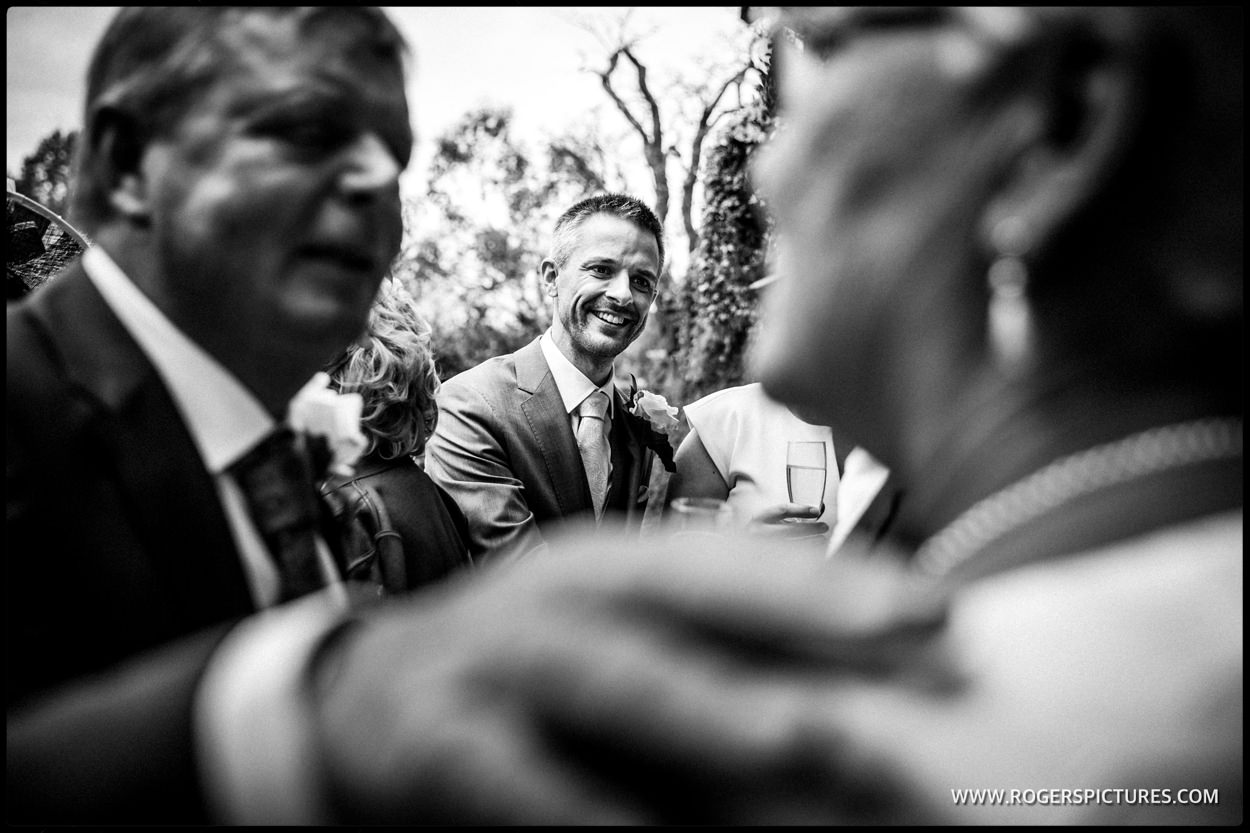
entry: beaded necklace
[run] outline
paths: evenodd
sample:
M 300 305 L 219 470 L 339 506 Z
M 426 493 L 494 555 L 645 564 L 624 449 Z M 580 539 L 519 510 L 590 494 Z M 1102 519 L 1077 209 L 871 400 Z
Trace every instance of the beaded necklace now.
M 922 544 L 915 556 L 912 567 L 922 575 L 938 579 L 983 552 L 987 547 L 1029 522 L 1092 493 L 1155 473 L 1198 463 L 1234 458 L 1242 455 L 1243 425 L 1242 420 L 1210 418 L 1153 428 L 1064 457 L 980 501 Z

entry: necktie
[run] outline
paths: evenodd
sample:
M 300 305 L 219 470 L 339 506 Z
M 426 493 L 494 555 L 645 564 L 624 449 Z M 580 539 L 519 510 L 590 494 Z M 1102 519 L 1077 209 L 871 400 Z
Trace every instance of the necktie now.
M 318 519 L 317 495 L 308 461 L 296 446 L 294 433 L 288 428 L 279 428 L 231 466 L 230 471 L 244 492 L 249 512 L 279 570 L 281 581 L 280 601 L 285 602 L 321 588 L 325 583 L 320 567 L 316 547 L 316 531 Z
M 596 518 L 602 518 L 608 487 L 610 453 L 605 428 L 605 419 L 609 403 L 607 396 L 602 390 L 596 390 L 579 405 L 578 412 L 580 418 L 576 436 L 586 472 Z

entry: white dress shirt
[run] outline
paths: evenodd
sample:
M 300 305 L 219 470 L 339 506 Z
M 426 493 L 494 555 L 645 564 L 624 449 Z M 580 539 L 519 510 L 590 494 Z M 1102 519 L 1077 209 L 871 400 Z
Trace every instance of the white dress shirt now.
M 555 344 L 550 329 L 540 337 L 540 346 L 561 397 L 565 409 L 569 416 L 571 429 L 576 437 L 581 418 L 578 413 L 579 406 L 593 391 L 600 390 L 606 394 L 609 403 L 604 425 L 605 436 L 609 438 L 615 405 L 615 372 L 614 367 L 603 385 L 597 386 L 564 356 Z M 612 471 L 612 465 L 609 457 L 608 466 L 608 477 L 610 482 Z
M 280 577 L 267 548 L 250 517 L 242 490 L 226 469 L 274 429 L 276 423 L 259 402 L 228 370 L 179 330 L 98 245 L 85 250 L 81 262 L 86 273 L 117 317 L 153 364 L 172 397 L 214 483 L 242 560 L 242 564 L 254 602 L 261 608 L 275 604 L 280 594 Z M 325 543 L 318 538 L 318 548 L 323 574 L 329 584 L 338 584 L 338 574 Z

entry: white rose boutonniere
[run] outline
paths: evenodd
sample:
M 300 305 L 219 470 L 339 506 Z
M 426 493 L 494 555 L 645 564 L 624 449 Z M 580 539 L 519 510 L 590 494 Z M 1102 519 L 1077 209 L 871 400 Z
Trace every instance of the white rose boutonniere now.
M 669 405 L 663 396 L 644 390 L 640 390 L 635 393 L 631 407 L 631 413 L 637 416 L 645 418 L 657 429 L 662 431 L 678 424 L 678 408 Z
M 330 472 L 343 476 L 352 476 L 354 465 L 368 444 L 360 428 L 363 400 L 359 393 L 340 394 L 331 388 L 329 375 L 320 371 L 292 398 L 288 413 L 288 420 L 292 428 L 313 440 L 322 440 L 329 455 L 328 463 L 319 460 L 319 469 L 327 465 Z M 314 448 L 314 457 L 319 456 Z
M 679 424 L 677 417 L 678 408 L 669 405 L 663 396 L 648 391 L 635 389 L 629 397 L 629 414 L 641 422 L 645 432 L 645 442 L 660 458 L 666 470 L 675 473 L 674 453 L 668 435 L 668 429 Z

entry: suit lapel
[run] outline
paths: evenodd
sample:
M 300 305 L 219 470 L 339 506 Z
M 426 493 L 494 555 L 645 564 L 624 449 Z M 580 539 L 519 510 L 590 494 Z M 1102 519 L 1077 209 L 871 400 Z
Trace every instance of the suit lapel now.
M 79 384 L 101 401 L 100 440 L 118 467 L 118 480 L 132 510 L 137 531 L 148 557 L 164 580 L 170 606 L 191 624 L 204 624 L 253 609 L 241 563 L 213 482 L 170 395 L 148 359 L 109 308 L 78 264 L 48 287 L 48 328 L 63 350 Z
M 544 461 L 554 496 L 562 515 L 566 517 L 594 509 L 584 468 L 567 412 L 537 339 L 514 353 L 520 406 L 525 419 L 524 428 Z
M 641 521 L 641 517 L 646 504 L 638 501 L 649 485 L 651 463 L 654 455 L 647 446 L 641 433 L 642 427 L 638 419 L 629 413 L 626 399 L 618 389 L 615 396 L 615 415 L 613 431 L 613 446 L 622 446 L 622 456 L 627 466 L 625 476 L 618 481 L 624 488 L 624 510 L 626 514 L 626 523 L 631 525 Z

